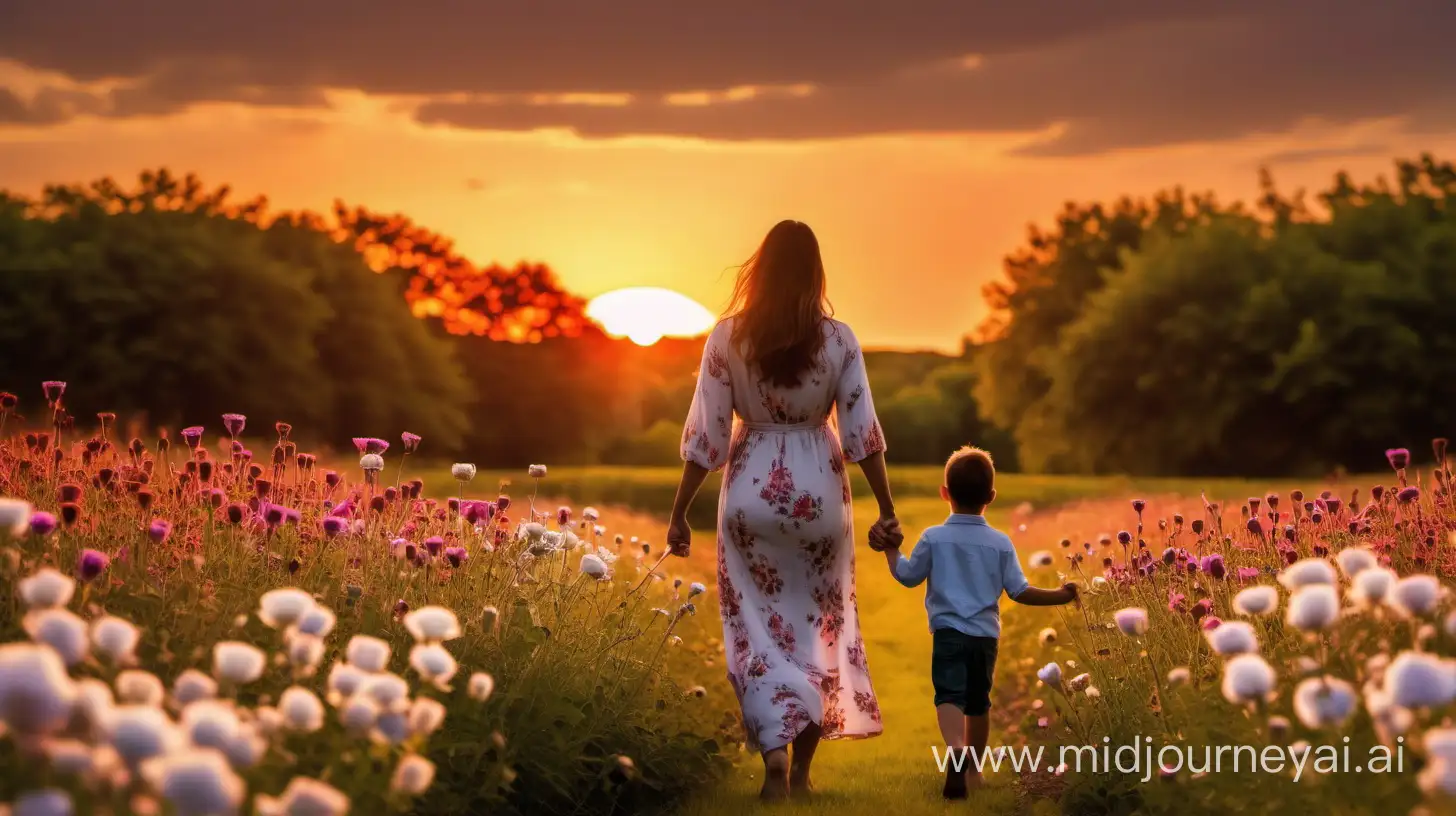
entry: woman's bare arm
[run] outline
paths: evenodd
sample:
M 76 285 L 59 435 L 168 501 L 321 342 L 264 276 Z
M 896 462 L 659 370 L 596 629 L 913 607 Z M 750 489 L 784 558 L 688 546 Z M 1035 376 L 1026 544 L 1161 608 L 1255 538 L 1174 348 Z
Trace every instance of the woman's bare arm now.
M 693 462 L 684 462 L 683 470 L 675 498 L 671 517 L 676 520 L 685 520 L 692 503 L 709 473 L 707 469 Z
M 865 458 L 858 462 L 859 467 L 866 478 L 878 504 L 880 519 L 894 518 L 895 514 L 894 504 L 888 479 L 887 470 L 883 452 L 877 452 Z

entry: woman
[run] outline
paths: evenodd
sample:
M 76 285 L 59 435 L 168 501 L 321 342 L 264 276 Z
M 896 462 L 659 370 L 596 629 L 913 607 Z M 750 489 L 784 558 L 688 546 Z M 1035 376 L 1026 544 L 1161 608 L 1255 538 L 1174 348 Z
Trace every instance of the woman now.
M 730 311 L 707 338 L 693 403 L 685 423 L 682 446 L 684 466 L 667 538 L 674 554 L 687 555 L 691 543 L 686 514 L 707 473 L 726 466 L 718 505 L 718 583 L 728 675 L 740 702 L 749 744 L 762 752 L 765 768 L 763 799 L 808 794 L 810 767 L 819 739 L 873 737 L 881 732 L 880 712 L 870 681 L 856 606 L 851 492 L 845 461 L 858 463 L 870 483 L 883 519 L 895 516 L 883 458 L 886 443 L 875 414 L 860 348 L 849 327 L 831 318 L 818 242 L 808 225 L 784 220 L 768 233 L 757 253 L 740 270 Z

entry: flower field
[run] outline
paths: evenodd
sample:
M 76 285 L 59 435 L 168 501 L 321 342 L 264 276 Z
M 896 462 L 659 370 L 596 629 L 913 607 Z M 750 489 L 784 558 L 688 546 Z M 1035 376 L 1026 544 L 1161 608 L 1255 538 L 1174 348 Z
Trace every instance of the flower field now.
M 521 474 L 528 490 L 509 496 L 464 462 L 430 492 L 410 472 L 411 457 L 429 442 L 406 432 L 397 441 L 355 438 L 359 464 L 335 470 L 295 445 L 285 422 L 269 428 L 264 444 L 243 415 L 150 438 L 120 434 L 112 414 L 82 423 L 64 411 L 65 384 L 53 382 L 21 431 L 20 398 L 0 393 L 0 759 L 0 798 L 21 814 L 108 813 L 601 812 L 664 809 L 725 766 L 721 748 L 737 742 L 731 704 L 715 662 L 716 615 L 695 615 L 707 588 L 668 574 L 659 549 L 613 529 L 596 509 L 547 506 L 550 476 L 544 465 Z

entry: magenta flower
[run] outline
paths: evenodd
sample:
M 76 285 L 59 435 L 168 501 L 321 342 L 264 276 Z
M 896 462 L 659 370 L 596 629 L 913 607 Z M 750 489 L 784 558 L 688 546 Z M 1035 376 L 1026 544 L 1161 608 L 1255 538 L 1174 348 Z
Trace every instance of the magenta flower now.
M 1135 512 L 1141 517 L 1146 505 L 1146 501 L 1142 499 L 1135 499 L 1130 503 Z
M 191 426 L 186 428 L 182 429 L 180 433 L 185 443 L 192 449 L 197 449 L 201 441 L 204 431 L 203 426 Z
M 47 536 L 55 530 L 58 524 L 57 518 L 53 514 L 43 511 L 37 511 L 32 514 L 29 523 L 31 533 L 36 536 L 41 537 Z
M 439 536 L 431 536 L 423 542 L 427 551 L 430 556 L 439 556 L 444 547 L 444 539 Z
M 1409 450 L 1404 448 L 1386 449 L 1386 457 L 1391 467 L 1396 470 L 1400 470 L 1404 469 L 1408 466 L 1410 457 Z
M 163 519 L 157 519 L 152 521 L 149 527 L 148 532 L 149 537 L 155 542 L 160 544 L 164 542 L 169 538 L 172 531 L 172 527 L 171 523 Z
M 338 516 L 330 515 L 323 518 L 321 522 L 322 529 L 327 536 L 332 538 L 344 534 L 348 528 L 348 520 Z
M 1216 580 L 1222 580 L 1226 574 L 1226 568 L 1222 554 L 1215 553 L 1203 556 L 1200 560 L 1200 570 L 1208 574 Z
M 1170 590 L 1168 598 L 1168 609 L 1173 612 L 1179 612 L 1183 611 L 1186 600 L 1185 594 Z
M 360 455 L 371 454 L 383 454 L 389 447 L 389 443 L 383 439 L 375 438 L 352 438 L 352 441 Z
M 511 503 L 510 497 L 505 495 L 499 495 L 496 501 L 496 506 L 499 511 L 504 512 L 510 507 Z
M 224 427 L 230 438 L 235 438 L 243 433 L 246 422 L 246 416 L 234 413 L 227 413 L 222 415 Z
M 1213 609 L 1213 605 L 1211 600 L 1207 598 L 1203 598 L 1196 602 L 1189 611 L 1195 621 L 1200 620 L 1209 615 Z
M 1236 570 L 1237 580 L 1243 583 L 1255 580 L 1259 577 L 1259 569 L 1252 567 L 1241 567 Z
M 416 452 L 420 443 L 422 438 L 418 435 L 410 432 L 402 432 L 401 437 L 403 447 L 403 451 L 406 455 L 411 454 Z
M 563 526 L 567 525 L 570 521 L 572 516 L 572 511 L 570 507 L 563 506 L 558 509 L 557 514 L 558 523 Z
M 486 501 L 466 501 L 461 509 L 461 514 L 471 525 L 489 521 L 493 516 L 496 509 L 494 503 Z
M 78 579 L 88 583 L 96 579 L 106 570 L 110 563 L 110 557 L 106 554 L 93 549 L 84 549 L 78 557 L 76 574 Z
M 352 498 L 342 501 L 328 512 L 328 516 L 342 518 L 347 518 L 353 515 L 354 507 Z
M 1211 615 L 1204 619 L 1201 625 L 1204 630 L 1209 631 L 1216 629 L 1222 624 L 1222 620 L 1219 617 Z
M 1280 500 L 1277 494 L 1270 493 L 1265 498 L 1265 502 L 1267 503 L 1271 510 L 1277 510 L 1278 505 Z
M 1408 486 L 1401 489 L 1397 494 L 1397 500 L 1403 504 L 1407 504 L 1413 502 L 1419 498 L 1420 494 L 1419 488 L 1412 486 Z
M 329 470 L 324 472 L 324 478 L 326 485 L 330 488 L 337 487 L 341 480 L 340 475 L 335 471 Z
M 463 547 L 449 547 L 444 549 L 444 555 L 453 567 L 457 568 L 468 559 L 468 551 Z
M 54 405 L 61 399 L 67 387 L 67 383 L 63 381 L 44 381 L 42 384 L 44 395 L 48 403 Z
M 1246 527 L 1249 533 L 1255 536 L 1263 538 L 1264 531 L 1260 520 L 1256 517 L 1250 517 L 1246 523 Z

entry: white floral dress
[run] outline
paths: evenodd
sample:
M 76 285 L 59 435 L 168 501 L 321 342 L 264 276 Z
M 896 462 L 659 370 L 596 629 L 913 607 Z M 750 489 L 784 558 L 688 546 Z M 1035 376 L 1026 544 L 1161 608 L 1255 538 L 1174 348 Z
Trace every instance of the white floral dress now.
M 871 683 L 857 612 L 851 494 L 846 465 L 885 449 L 884 436 L 875 414 L 859 344 L 847 325 L 830 319 L 823 323 L 826 341 L 814 369 L 802 376 L 800 385 L 788 390 L 760 380 L 730 341 L 732 318 L 719 323 L 707 340 L 693 403 L 684 426 L 681 456 L 713 471 L 726 466 L 719 502 L 718 533 L 718 581 L 728 675 L 739 700 L 750 747 L 763 752 L 787 745 L 812 722 L 821 725 L 825 739 L 871 737 L 882 732 L 881 715 Z

